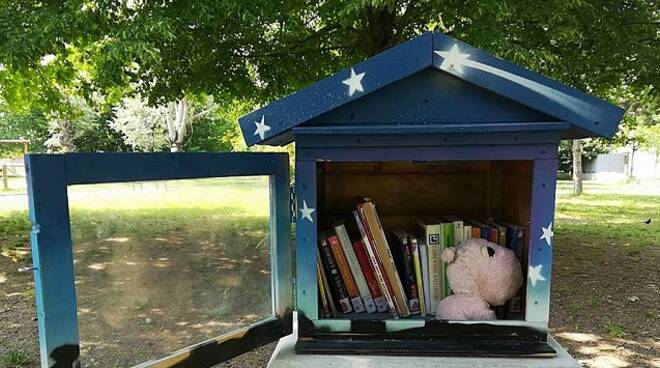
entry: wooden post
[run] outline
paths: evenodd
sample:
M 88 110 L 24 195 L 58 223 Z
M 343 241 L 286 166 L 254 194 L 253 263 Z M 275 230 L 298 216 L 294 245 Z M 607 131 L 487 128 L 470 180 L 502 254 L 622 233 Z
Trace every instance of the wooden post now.
M 8 182 L 8 171 L 7 166 L 8 165 L 4 164 L 2 166 L 2 177 L 4 191 L 9 189 Z

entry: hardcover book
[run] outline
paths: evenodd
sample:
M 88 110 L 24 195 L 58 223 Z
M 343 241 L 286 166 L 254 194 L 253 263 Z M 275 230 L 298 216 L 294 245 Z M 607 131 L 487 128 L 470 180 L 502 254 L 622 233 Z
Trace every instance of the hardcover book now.
M 411 314 L 417 314 L 420 312 L 419 295 L 415 278 L 415 274 L 411 248 L 408 239 L 408 234 L 402 231 L 393 231 L 391 239 L 389 243 L 395 262 L 397 271 L 403 285 L 408 302 L 408 306 Z
M 427 257 L 428 272 L 429 298 L 428 309 L 431 314 L 435 313 L 438 303 L 443 299 L 443 278 L 444 280 L 443 265 L 441 259 L 441 245 L 443 234 L 443 228 L 440 222 L 431 218 L 423 218 L 418 220 L 418 224 L 420 228 L 420 237 L 425 240 Z
M 394 260 L 374 204 L 369 199 L 365 199 L 365 202 L 361 205 L 365 218 L 367 224 L 368 230 L 372 235 L 380 262 L 383 266 L 384 275 L 389 282 L 391 289 L 392 295 L 397 312 L 402 317 L 407 317 L 411 314 L 407 304 L 405 292 L 395 266 Z
M 348 293 L 346 289 L 339 270 L 327 240 L 320 236 L 319 243 L 319 248 L 323 265 L 330 284 L 337 297 L 337 301 L 340 307 L 341 313 L 348 313 L 352 312 L 351 304 Z
M 377 310 L 369 290 L 365 277 L 358 260 L 343 222 L 334 227 L 350 270 L 355 282 L 361 298 L 364 303 L 364 308 L 367 313 L 373 313 Z
M 426 308 L 426 303 L 425 298 L 421 264 L 420 257 L 420 250 L 418 241 L 416 237 L 410 235 L 409 240 L 410 247 L 412 254 L 413 264 L 418 295 L 420 308 L 420 314 L 425 317 L 427 313 Z
M 353 248 L 368 286 L 369 290 L 377 311 L 380 312 L 387 312 L 389 308 L 388 303 L 386 298 L 381 290 L 379 283 L 373 270 L 369 256 L 363 241 L 359 240 L 353 243 Z
M 429 262 L 427 246 L 423 240 L 418 240 L 419 251 L 420 257 L 420 264 L 422 272 L 423 291 L 424 299 L 424 303 L 427 314 L 435 314 L 435 310 L 432 309 L 431 296 L 431 292 L 429 276 Z
M 399 317 L 389 285 L 384 273 L 383 269 L 373 242 L 371 235 L 366 228 L 366 224 L 361 213 L 361 208 L 358 204 L 358 208 L 353 213 L 356 220 L 356 223 L 363 239 L 364 245 L 370 260 L 375 275 L 383 295 L 387 302 L 389 311 L 394 318 L 398 318 Z
M 338 236 L 334 235 L 328 236 L 328 241 L 341 275 L 347 290 L 353 308 L 356 313 L 360 313 L 365 311 L 364 305 L 358 291 L 357 286 L 350 271 L 349 266 L 339 241 Z

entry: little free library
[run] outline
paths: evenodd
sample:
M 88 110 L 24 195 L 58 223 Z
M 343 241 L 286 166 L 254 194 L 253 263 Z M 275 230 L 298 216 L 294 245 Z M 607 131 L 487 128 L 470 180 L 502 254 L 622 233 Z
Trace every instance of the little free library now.
M 563 139 L 613 136 L 622 117 L 622 109 L 442 34 L 427 32 L 246 115 L 238 120 L 247 145 L 295 145 L 295 175 L 290 176 L 288 155 L 281 153 L 207 153 L 26 155 L 42 367 L 76 367 L 81 364 L 67 192 L 68 185 L 154 180 L 263 175 L 270 176 L 270 245 L 272 316 L 227 334 L 203 341 L 137 367 L 209 367 L 284 336 L 269 364 L 274 367 L 351 367 L 360 362 L 385 366 L 462 366 L 521 366 L 574 367 L 574 362 L 548 334 L 558 143 Z M 295 227 L 295 241 L 291 237 L 292 223 Z

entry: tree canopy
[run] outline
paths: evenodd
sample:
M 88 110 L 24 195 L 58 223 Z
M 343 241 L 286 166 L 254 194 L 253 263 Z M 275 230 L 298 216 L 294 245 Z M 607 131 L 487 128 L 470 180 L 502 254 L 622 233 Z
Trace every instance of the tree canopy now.
M 103 103 L 114 106 L 130 94 L 140 94 L 152 104 L 163 104 L 191 96 L 212 95 L 219 101 L 230 100 L 261 104 L 290 93 L 345 66 L 395 45 L 427 30 L 440 31 L 565 83 L 618 103 L 621 89 L 656 96 L 660 61 L 660 11 L 655 0 L 553 0 L 540 2 L 529 0 L 433 0 L 399 1 L 389 0 L 353 1 L 271 1 L 237 0 L 212 1 L 76 0 L 60 2 L 5 1 L 0 6 L 0 97 L 8 105 L 40 110 L 53 115 L 70 115 L 62 101 L 74 94 L 90 100 L 102 96 Z

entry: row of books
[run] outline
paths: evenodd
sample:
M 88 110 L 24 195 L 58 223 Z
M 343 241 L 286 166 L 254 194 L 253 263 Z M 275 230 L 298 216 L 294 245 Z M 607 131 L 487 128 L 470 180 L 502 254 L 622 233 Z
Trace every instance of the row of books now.
M 321 232 L 318 237 L 317 277 L 319 288 L 319 300 L 320 312 L 323 317 L 336 317 L 342 314 L 388 312 L 395 318 L 406 317 L 417 314 L 425 316 L 434 314 L 438 303 L 451 294 L 446 275 L 446 266 L 440 256 L 444 248 L 456 246 L 470 237 L 484 238 L 512 249 L 520 260 L 524 260 L 525 228 L 514 224 L 463 220 L 455 216 L 436 218 L 425 217 L 418 220 L 418 236 L 400 230 L 384 231 L 375 204 L 368 198 L 364 198 L 352 212 L 354 224 L 336 223 L 332 230 Z M 518 295 L 511 302 L 496 312 L 500 318 L 522 319 L 522 295 Z M 357 228 L 352 241 L 346 226 Z

